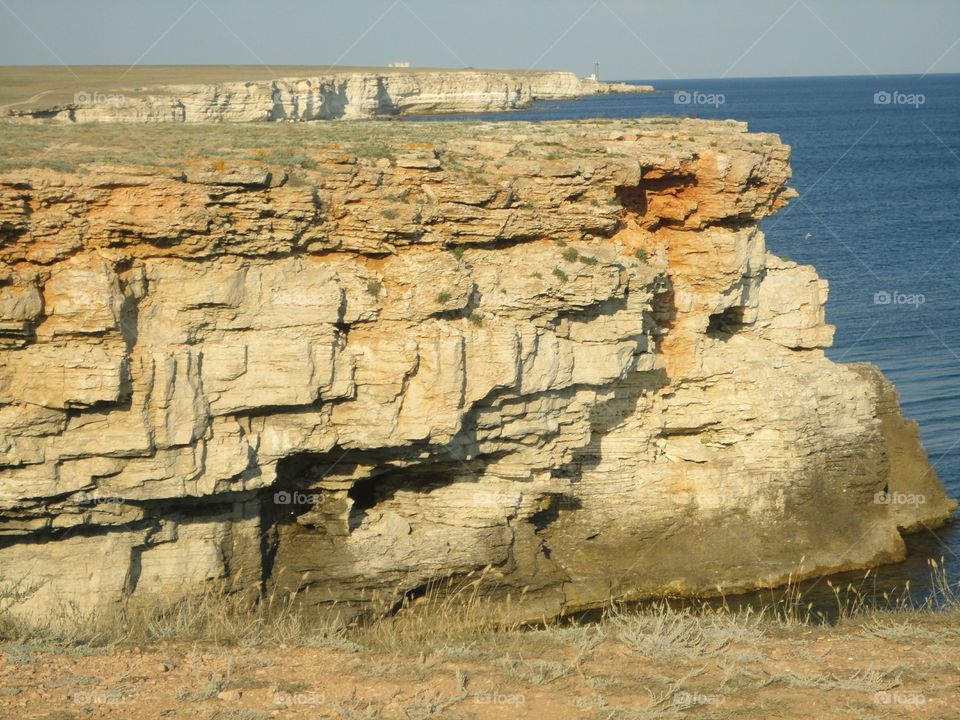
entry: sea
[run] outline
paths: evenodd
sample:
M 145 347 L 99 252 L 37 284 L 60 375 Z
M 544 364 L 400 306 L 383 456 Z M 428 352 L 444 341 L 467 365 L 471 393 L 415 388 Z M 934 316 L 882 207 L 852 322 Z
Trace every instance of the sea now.
M 747 121 L 750 130 L 777 133 L 792 149 L 793 186 L 801 197 L 762 223 L 768 250 L 815 268 L 831 284 L 826 319 L 837 327 L 834 344 L 826 353 L 837 362 L 869 361 L 878 365 L 899 390 L 904 415 L 917 421 L 931 463 L 952 497 L 960 497 L 960 74 L 634 81 L 655 86 L 654 93 L 600 96 L 538 103 L 525 111 L 420 118 L 426 120 L 534 121 L 674 115 Z M 875 570 L 865 582 L 863 571 L 813 580 L 800 585 L 801 594 L 829 614 L 835 599 L 825 580 L 842 587 L 850 583 L 869 589 L 874 597 L 907 591 L 914 602 L 940 599 L 928 565 L 933 559 L 951 583 L 960 583 L 960 522 L 908 536 L 908 561 Z

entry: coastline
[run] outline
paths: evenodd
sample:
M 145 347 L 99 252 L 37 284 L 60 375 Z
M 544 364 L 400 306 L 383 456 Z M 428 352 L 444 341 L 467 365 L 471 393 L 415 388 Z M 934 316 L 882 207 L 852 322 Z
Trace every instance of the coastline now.
M 560 71 L 440 70 L 421 68 L 281 68 L 268 78 L 263 77 L 266 68 L 168 66 L 130 69 L 128 73 L 116 68 L 93 68 L 79 79 L 65 79 L 57 68 L 0 68 L 0 87 L 8 88 L 0 95 L 0 117 L 14 122 L 111 123 L 149 123 L 292 122 L 518 110 L 530 107 L 537 100 L 571 99 L 592 95 L 652 92 L 651 86 L 599 81 Z

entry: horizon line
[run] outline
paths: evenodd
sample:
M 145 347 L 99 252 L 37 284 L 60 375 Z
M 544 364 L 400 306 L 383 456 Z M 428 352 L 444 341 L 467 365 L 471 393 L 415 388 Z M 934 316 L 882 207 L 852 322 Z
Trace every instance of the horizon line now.
M 777 79 L 864 78 L 877 79 L 887 77 L 917 77 L 960 75 L 960 70 L 939 72 L 904 72 L 871 74 L 860 73 L 758 75 L 715 76 L 653 77 L 638 77 L 601 79 L 601 82 L 630 82 L 674 84 L 678 82 L 695 80 L 714 81 Z M 465 71 L 533 73 L 570 72 L 580 77 L 589 77 L 573 71 L 554 68 L 538 69 L 500 68 L 469 66 L 458 67 L 428 66 L 393 67 L 374 65 L 331 65 L 319 64 L 313 65 L 274 63 L 270 67 L 279 68 L 317 68 L 327 72 L 364 70 L 401 72 L 406 71 L 440 71 L 461 72 Z M 125 63 L 75 63 L 67 65 L 55 64 L 0 64 L 0 69 L 47 69 L 88 68 L 129 68 Z M 260 63 L 141 63 L 135 67 L 150 68 L 188 68 L 241 67 L 264 68 Z

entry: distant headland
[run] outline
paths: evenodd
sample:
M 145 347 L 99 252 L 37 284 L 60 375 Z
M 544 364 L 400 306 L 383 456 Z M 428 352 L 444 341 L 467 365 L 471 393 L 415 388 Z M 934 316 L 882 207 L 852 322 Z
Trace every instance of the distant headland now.
M 191 123 L 301 121 L 372 118 L 419 114 L 506 111 L 527 108 L 536 100 L 566 99 L 598 94 L 651 92 L 653 86 L 601 81 L 594 75 L 584 79 L 571 72 L 554 71 L 411 68 L 399 63 L 387 68 L 220 66 L 139 66 L 127 69 L 115 66 L 90 66 L 71 70 L 55 67 L 0 67 L 0 117 L 16 121 L 50 120 L 73 123 L 96 122 L 178 122 Z

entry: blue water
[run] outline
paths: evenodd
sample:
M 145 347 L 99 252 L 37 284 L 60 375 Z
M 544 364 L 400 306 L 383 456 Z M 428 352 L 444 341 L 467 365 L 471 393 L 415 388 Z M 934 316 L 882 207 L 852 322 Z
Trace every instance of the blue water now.
M 899 389 L 905 415 L 919 421 L 922 439 L 938 474 L 953 497 L 960 497 L 960 136 L 960 75 L 932 75 L 922 78 L 912 76 L 660 81 L 654 94 L 591 97 L 572 101 L 540 103 L 528 111 L 483 115 L 486 120 L 532 120 L 641 117 L 652 115 L 680 115 L 748 121 L 751 130 L 777 133 L 792 149 L 793 182 L 801 198 L 762 223 L 771 252 L 814 266 L 830 283 L 827 319 L 838 327 L 834 345 L 827 354 L 839 362 L 866 360 L 877 364 Z M 917 592 L 923 593 L 927 557 L 944 558 L 951 577 L 960 579 L 960 522 L 934 533 L 927 531 L 910 538 L 911 560 L 881 572 L 887 580 L 901 582 L 909 578 Z M 875 304 L 875 294 L 885 292 L 904 303 Z M 875 104 L 875 93 L 890 93 L 889 104 Z M 676 92 L 687 92 L 691 103 L 678 105 Z

